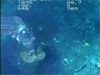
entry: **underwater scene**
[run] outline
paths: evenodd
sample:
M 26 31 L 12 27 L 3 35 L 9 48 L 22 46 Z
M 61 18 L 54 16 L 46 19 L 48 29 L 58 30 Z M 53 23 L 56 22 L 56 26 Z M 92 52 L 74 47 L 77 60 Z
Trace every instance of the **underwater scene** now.
M 100 17 L 100 0 L 1 0 L 1 75 L 100 75 Z

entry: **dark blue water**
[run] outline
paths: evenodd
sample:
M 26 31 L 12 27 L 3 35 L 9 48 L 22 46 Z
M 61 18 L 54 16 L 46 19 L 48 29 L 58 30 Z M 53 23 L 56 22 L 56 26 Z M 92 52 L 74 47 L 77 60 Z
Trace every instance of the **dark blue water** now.
M 24 50 L 24 47 L 20 44 L 14 39 L 13 39 L 8 36 L 7 35 L 6 39 L 3 39 L 1 43 L 2 44 L 1 48 L 1 70 L 2 74 L 60 74 L 58 75 L 65 74 L 75 74 L 77 69 L 78 69 L 79 75 L 90 74 L 98 75 L 99 73 L 98 68 L 96 67 L 94 67 L 94 65 L 91 61 L 93 68 L 94 71 L 90 70 L 91 66 L 88 65 L 91 63 L 86 63 L 86 68 L 82 70 L 80 69 L 85 63 L 87 61 L 93 58 L 97 58 L 97 61 L 95 60 L 93 60 L 97 62 L 100 63 L 99 54 L 98 55 L 99 47 L 99 43 L 100 39 L 97 37 L 100 37 L 99 28 L 100 24 L 99 26 L 99 2 L 97 1 L 93 1 L 87 2 L 89 1 L 83 1 L 82 4 L 79 5 L 79 10 L 77 11 L 73 11 L 67 10 L 66 5 L 66 1 L 59 1 L 39 2 L 35 2 L 33 3 L 31 8 L 27 11 L 23 11 L 17 10 L 17 8 L 18 2 L 16 1 L 8 2 L 10 1 L 2 1 L 1 6 L 2 11 L 1 14 L 3 16 L 17 16 L 21 17 L 24 22 L 25 22 L 30 29 L 31 27 L 33 31 L 32 31 L 36 38 L 37 43 L 39 46 L 41 42 L 45 42 L 47 45 L 42 49 L 46 52 L 46 56 L 44 60 L 40 62 L 39 63 L 38 65 L 34 66 L 34 64 L 28 64 L 21 60 L 20 56 L 19 55 L 19 51 Z M 62 63 L 65 58 L 67 58 L 69 62 L 69 64 L 65 65 Z M 25 64 L 23 66 L 19 66 L 17 63 L 18 60 L 20 60 L 22 61 L 20 62 Z M 43 26 L 44 28 L 44 30 L 39 30 L 39 26 Z M 56 37 L 59 42 L 51 41 Z M 88 43 L 89 43 L 90 46 L 88 47 L 89 46 L 84 47 L 84 44 Z M 78 65 L 78 66 L 75 65 L 79 64 Z M 79 54 L 80 56 L 77 55 Z M 87 56 L 88 58 L 85 57 Z M 71 61 L 74 60 L 76 61 Z M 85 43 L 84 41 L 85 39 Z

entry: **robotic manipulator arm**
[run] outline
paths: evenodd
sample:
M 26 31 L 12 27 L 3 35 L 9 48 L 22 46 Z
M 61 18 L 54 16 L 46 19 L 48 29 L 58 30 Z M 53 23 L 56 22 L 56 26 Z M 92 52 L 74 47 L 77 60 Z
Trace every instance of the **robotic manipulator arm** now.
M 33 51 L 35 47 L 34 44 L 35 38 L 32 32 L 30 31 L 29 30 L 25 24 L 20 17 L 15 16 L 13 17 L 1 17 L 1 35 L 9 35 L 13 38 L 15 38 L 18 42 L 23 44 L 28 50 L 29 51 Z

